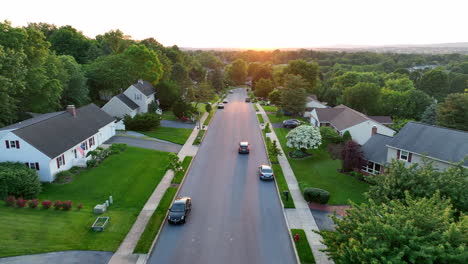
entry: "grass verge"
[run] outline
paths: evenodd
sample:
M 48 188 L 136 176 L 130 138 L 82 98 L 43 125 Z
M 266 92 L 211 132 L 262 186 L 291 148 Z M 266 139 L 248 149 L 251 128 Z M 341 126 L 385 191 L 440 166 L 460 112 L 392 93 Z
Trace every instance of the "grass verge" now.
M 263 108 L 265 112 L 275 112 L 277 111 L 277 107 L 276 106 L 262 105 L 262 109 Z
M 206 131 L 207 130 L 200 130 L 197 135 L 197 136 L 192 145 L 200 145 L 202 141 L 204 135 Z
M 188 167 L 191 162 L 193 158 L 192 156 L 186 156 L 182 162 L 182 164 L 183 170 L 178 172 L 173 178 L 171 183 L 175 184 L 179 184 L 181 183 L 184 176 Z
M 299 184 L 301 191 L 306 186 L 320 188 L 329 191 L 331 196 L 328 203 L 338 205 L 348 204 L 348 199 L 358 203 L 365 202 L 364 194 L 368 189 L 369 185 L 350 176 L 339 173 L 337 170 L 341 169 L 341 160 L 333 160 L 326 148 L 327 147 L 323 145 L 315 150 L 309 151 L 314 156 L 301 160 L 292 159 L 288 157 L 289 162 L 294 172 Z M 286 147 L 286 136 L 289 130 L 285 128 L 274 128 L 275 132 L 280 142 L 284 152 L 286 152 L 282 154 L 286 155 L 293 149 Z
M 208 116 L 205 120 L 203 124 L 204 125 L 206 126 L 209 125 L 209 124 L 215 113 L 217 108 L 217 106 L 214 106 L 214 107 L 210 112 Z
M 294 241 L 299 256 L 300 262 L 302 264 L 315 264 L 315 261 L 314 256 L 304 231 L 303 229 L 291 229 L 291 234 L 293 238 L 297 233 L 299 236 L 299 241 Z
M 258 113 L 259 110 L 256 104 L 257 103 L 253 103 L 253 106 L 256 112 L 257 111 Z
M 183 145 L 186 141 L 192 132 L 192 129 L 181 128 L 163 127 L 160 126 L 154 130 L 150 131 L 138 131 L 141 133 L 153 138 L 155 138 L 172 142 L 178 144 Z
M 139 240 L 137 245 L 134 250 L 134 253 L 148 253 L 149 250 L 156 236 L 159 231 L 161 224 L 165 221 L 165 217 L 178 188 L 176 187 L 169 187 L 164 194 L 157 208 L 154 212 L 145 228 L 145 229 Z
M 261 114 L 257 114 L 258 119 L 260 124 L 263 124 L 264 122 L 263 116 Z
M 55 210 L 51 208 L 47 210 L 40 208 L 14 208 L 4 206 L 3 202 L 0 202 L 0 257 L 70 250 L 83 250 L 116 251 L 118 247 L 129 231 L 142 208 L 164 175 L 169 161 L 168 153 L 145 149 L 128 147 L 126 151 L 109 157 L 97 167 L 82 172 L 75 176 L 72 182 L 65 184 L 44 184 L 43 191 L 37 198 L 41 201 L 72 200 L 74 207 L 69 211 Z M 101 216 L 110 216 L 110 222 L 103 232 L 94 232 L 90 229 L 97 216 L 93 213 L 93 209 L 96 204 L 105 202 L 109 195 L 113 196 L 114 204 Z M 84 207 L 79 211 L 75 208 L 80 202 Z

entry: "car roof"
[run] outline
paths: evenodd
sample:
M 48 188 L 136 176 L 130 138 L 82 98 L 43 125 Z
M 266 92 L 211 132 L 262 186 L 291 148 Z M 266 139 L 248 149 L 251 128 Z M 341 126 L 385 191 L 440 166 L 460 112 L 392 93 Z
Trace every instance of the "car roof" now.
M 247 146 L 250 144 L 247 142 L 240 142 L 239 144 L 242 146 Z
M 187 200 L 190 200 L 190 197 L 180 197 L 182 198 L 177 198 L 174 200 L 174 204 L 178 203 L 177 204 L 181 203 L 185 204 Z
M 261 167 L 260 165 L 261 169 L 270 169 L 272 168 L 268 165 L 261 165 Z

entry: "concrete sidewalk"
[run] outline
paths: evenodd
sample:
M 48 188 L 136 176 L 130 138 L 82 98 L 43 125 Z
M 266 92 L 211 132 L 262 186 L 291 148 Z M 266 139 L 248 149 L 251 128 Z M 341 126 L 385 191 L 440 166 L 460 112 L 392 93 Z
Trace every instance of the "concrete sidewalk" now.
M 146 259 L 146 254 L 133 254 L 133 251 L 137 244 L 149 220 L 159 204 L 160 201 L 166 190 L 170 186 L 174 173 L 168 170 L 146 203 L 134 224 L 122 243 L 109 262 L 111 264 L 126 264 L 145 263 Z M 198 146 L 191 145 L 197 136 L 199 131 L 196 126 L 178 154 L 178 157 L 182 160 L 187 156 L 195 156 L 198 150 Z M 201 119 L 202 124 L 209 114 L 205 113 Z
M 322 237 L 311 230 L 319 231 L 319 229 L 312 214 L 308 204 L 304 199 L 299 188 L 297 180 L 280 144 L 278 146 L 283 154 L 278 156 L 278 160 L 281 167 L 290 191 L 290 194 L 293 199 L 296 208 L 292 208 L 284 209 L 290 229 L 303 229 L 307 237 L 310 246 L 313 252 L 315 260 L 317 264 L 324 264 L 333 263 L 324 252 L 319 250 L 327 248 L 322 242 Z M 257 103 L 257 106 L 261 115 L 266 122 L 271 124 L 267 115 L 261 105 Z M 270 137 L 271 141 L 275 140 L 279 143 L 279 141 L 273 129 L 271 129 Z

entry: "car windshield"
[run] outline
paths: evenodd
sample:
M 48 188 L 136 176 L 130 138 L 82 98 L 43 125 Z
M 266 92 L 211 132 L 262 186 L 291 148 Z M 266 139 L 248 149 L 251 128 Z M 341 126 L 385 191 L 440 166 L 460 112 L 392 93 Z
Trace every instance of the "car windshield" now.
M 264 173 L 272 173 L 272 170 L 268 168 L 263 168 L 262 171 Z
M 175 203 L 177 204 L 173 204 L 173 206 L 171 208 L 171 212 L 184 212 L 185 210 L 185 205 L 180 203 Z

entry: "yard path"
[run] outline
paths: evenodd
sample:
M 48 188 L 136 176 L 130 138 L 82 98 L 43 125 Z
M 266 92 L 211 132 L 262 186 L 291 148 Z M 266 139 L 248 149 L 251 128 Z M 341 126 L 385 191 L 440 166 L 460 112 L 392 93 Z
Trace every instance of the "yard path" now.
M 284 209 L 287 217 L 288 223 L 290 229 L 303 229 L 306 234 L 307 239 L 312 250 L 317 264 L 326 264 L 333 263 L 324 252 L 319 250 L 327 248 L 322 242 L 322 237 L 311 230 L 320 231 L 310 209 L 308 204 L 304 199 L 302 195 L 296 178 L 288 160 L 285 155 L 279 155 L 278 158 L 279 163 L 282 168 L 283 172 L 296 208 L 290 208 Z M 261 115 L 266 122 L 270 123 L 269 119 L 261 105 L 257 103 L 257 106 Z M 270 138 L 273 142 L 273 140 L 279 141 L 273 129 L 271 129 Z M 277 145 L 281 150 L 282 153 L 284 153 L 280 144 Z
M 118 249 L 109 261 L 109 264 L 123 264 L 146 263 L 147 254 L 132 254 L 146 226 L 157 207 L 166 190 L 170 186 L 174 173 L 168 170 L 144 206 L 133 226 Z M 178 153 L 178 157 L 182 160 L 187 156 L 195 156 L 198 150 L 198 146 L 193 146 L 192 143 L 196 138 L 199 131 L 196 126 L 187 140 Z M 209 114 L 205 113 L 202 117 L 200 122 L 203 123 Z M 127 138 L 125 137 L 116 137 L 119 138 Z M 132 139 L 131 137 L 126 139 Z M 142 138 L 137 140 L 143 140 Z M 145 141 L 151 141 L 150 139 Z M 154 143 L 160 143 L 159 141 Z
M 116 135 L 111 138 L 105 142 L 105 144 L 120 143 L 126 144 L 130 146 L 161 151 L 168 152 L 179 153 L 182 148 L 184 148 L 180 145 L 175 143 L 165 141 L 136 137 L 125 135 Z

